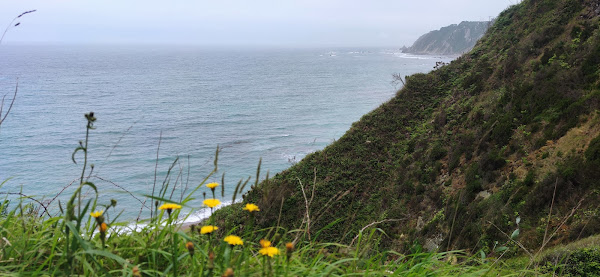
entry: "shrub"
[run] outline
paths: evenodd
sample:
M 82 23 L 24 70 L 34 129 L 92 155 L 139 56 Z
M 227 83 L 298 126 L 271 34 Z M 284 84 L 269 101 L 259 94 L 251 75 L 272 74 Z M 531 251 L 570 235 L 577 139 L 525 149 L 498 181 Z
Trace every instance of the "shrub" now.
M 600 276 L 600 248 L 584 248 L 574 252 L 569 256 L 564 268 L 563 272 L 564 276 Z
M 485 171 L 493 171 L 498 169 L 502 167 L 506 164 L 506 160 L 501 156 L 500 151 L 496 148 L 493 149 L 487 152 L 487 154 L 483 156 L 480 162 L 480 168 Z
M 593 164 L 600 165 L 600 135 L 599 135 L 591 141 L 589 145 L 584 154 L 587 162 Z
M 436 142 L 433 146 L 430 155 L 430 160 L 432 161 L 436 161 L 446 156 L 447 152 L 447 151 L 440 142 Z
M 511 114 L 506 114 L 500 118 L 495 126 L 492 132 L 492 136 L 499 146 L 503 146 L 507 144 L 512 136 L 513 130 L 513 118 Z
M 468 168 L 465 173 L 466 188 L 467 192 L 467 193 L 471 195 L 480 191 L 483 189 L 482 184 L 481 178 L 479 175 L 479 165 L 476 163 L 472 163 Z

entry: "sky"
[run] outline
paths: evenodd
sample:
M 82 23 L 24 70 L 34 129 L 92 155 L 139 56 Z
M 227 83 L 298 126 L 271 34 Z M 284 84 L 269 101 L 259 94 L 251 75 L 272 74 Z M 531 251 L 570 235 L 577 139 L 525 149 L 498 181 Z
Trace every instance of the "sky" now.
M 421 35 L 448 25 L 468 21 L 484 21 L 494 17 L 518 0 L 418 0 L 414 1 L 392 0 L 304 0 L 300 1 L 274 0 L 111 0 L 0 0 L 0 26 L 8 26 L 13 18 L 25 11 L 35 9 L 35 13 L 28 14 L 13 23 L 22 22 L 19 26 L 9 29 L 2 44 L 30 43 L 63 44 L 161 44 L 227 46 L 271 46 L 304 47 L 318 46 L 353 47 L 394 47 L 409 46 Z

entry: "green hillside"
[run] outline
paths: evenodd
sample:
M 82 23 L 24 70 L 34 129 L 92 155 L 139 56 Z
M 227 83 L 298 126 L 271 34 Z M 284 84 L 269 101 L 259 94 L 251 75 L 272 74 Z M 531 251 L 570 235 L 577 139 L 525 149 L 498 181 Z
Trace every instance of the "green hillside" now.
M 491 249 L 495 241 L 505 242 L 515 229 L 521 230 L 518 238 L 524 248 L 535 251 L 548 241 L 548 246 L 599 233 L 600 151 L 600 58 L 599 3 L 591 0 L 529 0 L 509 8 L 500 14 L 494 24 L 470 52 L 428 74 L 417 74 L 405 78 L 405 85 L 395 97 L 361 118 L 338 140 L 321 151 L 311 154 L 294 166 L 255 187 L 245 195 L 244 203 L 253 202 L 262 208 L 256 219 L 259 225 L 271 228 L 275 223 L 289 229 L 308 229 L 319 241 L 348 242 L 365 226 L 381 228 L 389 237 L 381 243 L 398 251 L 408 251 L 415 241 L 429 249 Z M 245 221 L 244 215 L 235 211 L 241 203 L 219 211 L 220 218 L 227 216 L 227 225 L 236 225 Z

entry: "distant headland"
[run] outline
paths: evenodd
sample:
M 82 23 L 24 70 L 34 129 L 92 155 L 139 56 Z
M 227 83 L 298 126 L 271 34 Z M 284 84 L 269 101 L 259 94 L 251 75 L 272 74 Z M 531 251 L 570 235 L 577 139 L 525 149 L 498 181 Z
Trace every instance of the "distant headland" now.
M 426 54 L 433 55 L 437 54 L 442 55 L 456 55 L 464 53 L 473 48 L 475 44 L 485 33 L 490 25 L 490 21 L 464 21 L 459 24 L 454 24 L 435 30 L 423 35 L 417 39 L 411 47 L 402 47 L 401 49 L 403 53 L 419 54 Z

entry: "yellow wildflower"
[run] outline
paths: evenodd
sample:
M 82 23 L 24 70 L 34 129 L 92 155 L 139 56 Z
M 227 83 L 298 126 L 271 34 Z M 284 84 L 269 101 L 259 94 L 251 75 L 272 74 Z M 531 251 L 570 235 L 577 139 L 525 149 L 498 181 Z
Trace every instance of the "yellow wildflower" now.
M 170 211 L 176 209 L 181 209 L 182 206 L 177 204 L 171 203 L 165 203 L 159 207 L 159 210 L 165 210 Z
M 248 203 L 243 209 L 243 210 L 247 210 L 249 212 L 260 211 L 260 210 L 258 206 L 254 204 Z
M 213 226 L 209 225 L 207 226 L 202 226 L 200 230 L 201 235 L 202 234 L 206 234 L 211 233 L 219 228 L 217 226 Z
M 95 212 L 91 212 L 90 215 L 91 216 L 95 218 L 99 218 L 98 217 L 102 216 L 104 211 L 93 211 Z
M 224 241 L 231 245 L 243 245 L 243 243 L 242 239 L 238 236 L 233 235 L 229 235 L 224 238 Z
M 261 239 L 259 242 L 262 248 L 267 248 L 271 246 L 271 242 L 265 239 Z
M 221 202 L 217 199 L 207 199 L 203 201 L 203 204 L 211 208 L 213 208 L 221 204 Z
M 280 253 L 279 249 L 275 247 L 264 247 L 259 250 L 259 253 L 264 256 L 274 257 L 274 255 L 279 255 Z
M 217 183 L 208 183 L 206 186 L 212 190 L 213 190 L 218 186 L 220 185 Z

